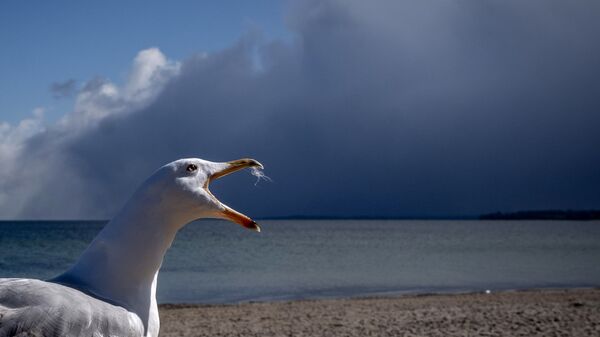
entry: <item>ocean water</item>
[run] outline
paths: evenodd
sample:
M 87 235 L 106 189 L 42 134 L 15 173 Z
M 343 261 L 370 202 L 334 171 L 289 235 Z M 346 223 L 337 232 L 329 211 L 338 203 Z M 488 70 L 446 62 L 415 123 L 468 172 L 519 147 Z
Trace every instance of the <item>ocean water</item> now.
M 407 293 L 468 291 L 558 287 L 600 287 L 600 221 L 437 221 L 385 220 L 266 220 L 261 222 L 263 233 L 255 233 L 224 221 L 201 221 L 193 223 L 181 230 L 166 257 L 159 275 L 158 302 L 223 303 L 249 301 L 356 296 Z M 68 268 L 103 226 L 103 222 L 0 222 L 0 277 L 50 278 Z

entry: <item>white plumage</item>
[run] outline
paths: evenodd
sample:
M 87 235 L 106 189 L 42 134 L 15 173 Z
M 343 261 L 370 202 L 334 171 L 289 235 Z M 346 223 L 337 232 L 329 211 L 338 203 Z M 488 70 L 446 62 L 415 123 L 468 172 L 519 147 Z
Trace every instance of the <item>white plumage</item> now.
M 137 315 L 120 306 L 114 305 L 69 287 L 54 283 L 30 279 L 0 279 L 0 336 L 144 336 L 144 325 Z

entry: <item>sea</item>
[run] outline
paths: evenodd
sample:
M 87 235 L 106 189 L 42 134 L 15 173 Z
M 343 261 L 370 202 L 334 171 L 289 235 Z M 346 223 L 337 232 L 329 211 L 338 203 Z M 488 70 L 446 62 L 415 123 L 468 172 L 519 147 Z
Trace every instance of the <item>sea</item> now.
M 261 220 L 262 233 L 254 233 L 229 222 L 201 220 L 190 224 L 181 230 L 165 258 L 159 276 L 157 296 L 159 303 L 227 303 L 325 298 L 338 298 L 422 293 L 477 292 L 515 289 L 600 287 L 600 221 L 582 221 L 374 220 Z M 50 278 L 69 268 L 106 222 L 66 221 L 0 221 L 0 277 Z

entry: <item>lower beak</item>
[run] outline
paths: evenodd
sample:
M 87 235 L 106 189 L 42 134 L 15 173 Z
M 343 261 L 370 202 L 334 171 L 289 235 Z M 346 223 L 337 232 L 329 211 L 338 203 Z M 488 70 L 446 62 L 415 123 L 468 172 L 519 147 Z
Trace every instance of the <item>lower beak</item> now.
M 224 205 L 225 209 L 222 212 L 223 217 L 244 227 L 255 231 L 260 232 L 261 230 L 258 224 L 253 220 L 247 216 L 230 208 L 230 207 Z
M 208 183 L 213 180 L 245 168 L 256 167 L 263 168 L 263 165 L 253 159 L 244 158 L 242 159 L 236 160 L 221 164 L 219 164 L 220 167 L 214 172 L 210 176 L 204 188 L 212 195 L 208 189 Z M 223 208 L 218 215 L 220 217 L 231 221 L 249 229 L 260 232 L 260 228 L 257 223 L 247 216 L 225 205 L 213 196 L 217 202 L 219 202 Z

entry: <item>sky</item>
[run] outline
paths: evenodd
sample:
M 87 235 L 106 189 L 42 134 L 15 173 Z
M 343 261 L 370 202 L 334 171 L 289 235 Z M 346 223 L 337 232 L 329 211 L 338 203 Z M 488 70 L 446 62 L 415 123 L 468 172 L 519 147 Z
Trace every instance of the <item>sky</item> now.
M 219 162 L 250 156 L 262 162 L 271 181 L 256 184 L 250 174 L 236 174 L 211 184 L 211 190 L 224 202 L 253 217 L 298 216 L 449 217 L 528 209 L 600 209 L 600 44 L 596 43 L 600 28 L 600 3 L 596 1 L 518 0 L 393 1 L 307 0 L 303 1 L 209 2 L 106 2 L 85 6 L 76 2 L 28 3 L 10 1 L 0 4 L 0 98 L 0 215 L 8 219 L 104 219 L 112 217 L 139 184 L 161 165 L 182 157 L 198 157 Z
M 42 106 L 46 109 L 46 117 L 56 121 L 72 107 L 72 100 L 57 100 L 48 88 L 55 83 L 63 83 L 73 80 L 84 82 L 98 75 L 121 83 L 125 80 L 131 60 L 139 51 L 152 47 L 160 47 L 161 51 L 175 59 L 183 59 L 195 53 L 220 50 L 233 43 L 246 31 L 255 26 L 260 28 L 263 34 L 271 37 L 286 38 L 287 33 L 283 21 L 283 2 L 274 0 L 251 1 L 177 1 L 168 6 L 158 1 L 109 1 L 86 3 L 75 1 L 5 1 L 0 4 L 0 39 L 2 46 L 0 65 L 3 79 L 0 83 L 0 90 L 3 94 L 0 103 L 2 121 L 16 123 L 27 116 L 36 108 Z

